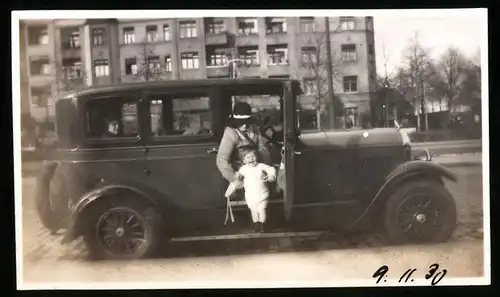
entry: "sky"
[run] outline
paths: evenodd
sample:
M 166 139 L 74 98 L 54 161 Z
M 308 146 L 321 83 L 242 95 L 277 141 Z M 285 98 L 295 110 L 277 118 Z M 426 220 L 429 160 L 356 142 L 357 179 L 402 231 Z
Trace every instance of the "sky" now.
M 479 53 L 481 47 L 482 37 L 482 33 L 485 29 L 483 19 L 476 14 L 451 14 L 444 16 L 400 16 L 394 15 L 374 17 L 375 45 L 377 73 L 384 74 L 384 46 L 387 63 L 387 70 L 389 74 L 399 65 L 401 64 L 402 54 L 409 40 L 418 32 L 418 39 L 422 45 L 430 50 L 431 57 L 436 58 L 450 46 L 454 46 L 461 50 L 465 55 L 471 57 Z

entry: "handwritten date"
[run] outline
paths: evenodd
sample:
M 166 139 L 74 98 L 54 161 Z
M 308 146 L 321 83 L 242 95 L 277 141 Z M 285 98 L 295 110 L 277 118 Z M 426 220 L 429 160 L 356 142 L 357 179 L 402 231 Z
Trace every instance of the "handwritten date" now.
M 443 269 L 439 272 L 439 264 L 435 263 L 430 265 L 428 270 L 424 277 L 427 280 L 431 279 L 431 285 L 433 286 L 439 283 L 443 279 L 447 272 L 447 269 Z M 386 264 L 377 269 L 372 277 L 377 278 L 376 282 L 377 284 L 385 277 L 387 277 L 387 273 L 389 272 L 389 268 Z M 411 278 L 417 271 L 417 269 L 408 269 L 403 273 L 399 279 L 398 283 L 407 283 L 408 281 L 413 282 L 415 279 Z M 384 283 L 386 280 L 384 278 Z

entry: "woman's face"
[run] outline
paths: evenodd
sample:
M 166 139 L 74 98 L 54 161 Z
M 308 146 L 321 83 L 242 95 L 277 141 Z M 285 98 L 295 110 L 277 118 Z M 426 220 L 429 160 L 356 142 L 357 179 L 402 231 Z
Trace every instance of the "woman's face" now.
M 246 132 L 248 128 L 248 124 L 246 123 L 241 124 L 239 127 L 238 125 L 238 130 L 244 132 Z

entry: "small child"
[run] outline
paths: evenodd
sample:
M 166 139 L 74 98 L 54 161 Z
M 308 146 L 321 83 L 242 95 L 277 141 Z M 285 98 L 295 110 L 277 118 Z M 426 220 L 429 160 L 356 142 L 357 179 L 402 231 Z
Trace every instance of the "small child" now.
M 266 209 L 269 196 L 269 190 L 266 183 L 276 180 L 276 169 L 263 163 L 259 163 L 257 159 L 257 152 L 254 150 L 247 150 L 243 152 L 243 164 L 235 175 L 238 180 L 243 180 L 243 184 L 245 192 L 245 198 L 247 205 L 250 210 L 254 226 L 254 232 L 264 232 L 264 225 L 266 221 Z

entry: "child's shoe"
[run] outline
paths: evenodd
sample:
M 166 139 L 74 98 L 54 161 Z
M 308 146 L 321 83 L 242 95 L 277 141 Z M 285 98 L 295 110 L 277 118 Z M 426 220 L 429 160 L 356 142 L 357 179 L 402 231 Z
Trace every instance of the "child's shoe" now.
M 261 222 L 260 224 L 259 222 L 259 228 L 260 226 L 259 231 L 260 233 L 264 233 L 266 231 L 265 224 Z
M 261 228 L 261 224 L 259 222 L 255 222 L 257 223 L 254 223 L 254 230 L 253 230 L 255 233 L 260 232 Z

